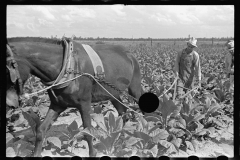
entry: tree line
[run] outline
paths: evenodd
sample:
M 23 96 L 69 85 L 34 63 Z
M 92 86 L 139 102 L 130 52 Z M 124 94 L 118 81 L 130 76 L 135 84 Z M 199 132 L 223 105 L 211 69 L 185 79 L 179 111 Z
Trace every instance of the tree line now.
M 145 38 L 111 38 L 99 37 L 95 38 L 91 37 L 78 37 L 74 36 L 72 37 L 65 37 L 68 38 L 72 38 L 73 40 L 92 41 L 186 41 L 190 39 L 188 38 L 149 38 L 151 37 Z M 207 38 L 203 37 L 205 38 L 197 38 L 198 41 L 226 41 L 230 39 L 235 39 L 232 37 L 223 37 L 219 38 L 217 37 Z M 50 37 L 33 37 L 36 38 L 41 38 L 56 39 L 60 39 L 63 37 L 52 36 Z M 15 37 L 18 38 L 25 38 L 23 37 Z

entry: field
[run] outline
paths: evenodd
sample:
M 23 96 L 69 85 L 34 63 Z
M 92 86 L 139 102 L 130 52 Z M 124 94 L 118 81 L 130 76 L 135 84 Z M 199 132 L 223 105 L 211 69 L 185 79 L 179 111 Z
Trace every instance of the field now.
M 122 122 L 122 117 L 118 116 L 116 109 L 108 101 L 92 105 L 92 124 L 95 129 L 83 129 L 80 113 L 75 109 L 70 108 L 63 112 L 48 132 L 44 142 L 42 156 L 61 157 L 70 157 L 75 156 L 88 157 L 88 145 L 82 138 L 84 134 L 91 134 L 94 138 L 94 146 L 98 153 L 97 156 L 129 157 L 136 155 L 140 157 L 157 157 L 165 155 L 171 157 L 187 157 L 191 155 L 195 155 L 199 157 L 216 157 L 223 155 L 229 157 L 233 157 L 233 118 L 234 106 L 233 91 L 230 87 L 229 79 L 225 75 L 223 71 L 224 63 L 224 57 L 227 52 L 222 42 L 210 42 L 199 42 L 196 51 L 199 52 L 202 71 L 202 89 L 195 92 L 187 96 L 185 101 L 177 100 L 173 101 L 174 90 L 172 89 L 160 98 L 160 104 L 158 109 L 154 113 L 141 117 L 130 111 L 125 114 L 130 118 L 124 126 Z M 158 97 L 170 87 L 174 80 L 172 69 L 177 52 L 187 46 L 185 42 L 156 41 L 136 41 L 86 42 L 81 41 L 81 43 L 103 43 L 120 44 L 126 46 L 131 53 L 138 59 L 140 65 L 142 76 L 142 86 L 144 90 L 154 92 Z M 32 131 L 36 124 L 43 120 L 50 104 L 48 95 L 44 92 L 23 101 L 20 108 L 14 109 L 7 109 L 6 155 L 10 157 L 16 156 L 27 157 L 31 156 L 35 140 Z M 32 76 L 25 85 L 24 90 L 25 93 L 31 93 L 44 88 L 38 78 Z M 136 108 L 136 105 L 125 102 L 128 106 Z

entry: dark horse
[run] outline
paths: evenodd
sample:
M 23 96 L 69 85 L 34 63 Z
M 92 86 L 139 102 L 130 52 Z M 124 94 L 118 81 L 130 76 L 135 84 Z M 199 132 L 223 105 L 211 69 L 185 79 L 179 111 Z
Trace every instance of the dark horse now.
M 42 38 L 34 38 L 29 37 L 25 38 L 8 38 L 7 53 L 7 66 L 8 70 L 7 75 L 7 81 L 6 102 L 8 106 L 18 107 L 22 88 L 30 74 L 40 78 L 43 82 L 50 82 L 55 80 L 58 76 L 63 66 L 65 45 L 62 40 Z M 73 107 L 78 109 L 82 118 L 84 128 L 91 127 L 91 123 L 90 112 L 91 102 L 97 102 L 105 100 L 110 100 L 120 115 L 127 109 L 115 99 L 113 98 L 96 83 L 91 77 L 81 76 L 63 88 L 57 89 L 53 89 L 53 93 L 49 88 L 48 93 L 51 103 L 45 119 L 36 129 L 36 139 L 34 152 L 34 156 L 41 156 L 43 139 L 52 124 L 67 107 Z M 106 44 L 96 44 L 91 46 L 101 58 L 105 73 L 105 80 L 116 86 L 120 90 L 124 90 L 128 89 L 128 93 L 138 100 L 142 94 L 140 69 L 137 61 L 123 46 Z M 80 63 L 77 69 L 89 74 L 94 75 L 94 71 L 92 63 L 89 57 L 81 44 L 73 40 L 74 50 L 77 55 L 77 61 Z M 84 136 L 89 146 L 89 156 L 96 156 L 96 152 L 92 145 L 92 136 Z M 113 95 L 120 100 L 120 93 L 114 89 L 105 84 L 102 85 Z M 18 67 L 14 67 L 13 63 L 16 63 Z M 9 57 L 11 51 L 13 56 Z

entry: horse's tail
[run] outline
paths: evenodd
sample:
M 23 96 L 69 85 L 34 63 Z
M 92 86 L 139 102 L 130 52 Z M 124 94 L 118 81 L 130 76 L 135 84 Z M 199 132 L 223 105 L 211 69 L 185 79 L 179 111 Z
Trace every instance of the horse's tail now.
M 141 80 L 142 78 L 140 70 L 139 64 L 136 58 L 132 55 L 130 57 L 133 69 L 133 74 L 130 86 L 129 87 L 130 91 L 129 94 L 134 97 L 133 100 L 138 104 L 139 99 L 144 92 L 141 85 Z

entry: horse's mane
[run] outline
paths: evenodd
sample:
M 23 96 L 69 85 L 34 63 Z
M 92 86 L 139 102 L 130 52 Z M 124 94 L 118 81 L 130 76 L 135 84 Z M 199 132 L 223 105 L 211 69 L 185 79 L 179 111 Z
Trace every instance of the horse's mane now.
M 52 39 L 48 38 L 34 37 L 15 37 L 11 38 L 7 38 L 7 43 L 11 49 L 13 53 L 17 55 L 15 47 L 9 43 L 18 42 L 38 42 L 51 44 L 62 45 L 63 43 L 62 39 Z M 71 40 L 68 38 L 65 39 L 69 42 Z
M 62 39 L 53 39 L 49 38 L 33 37 L 16 37 L 12 38 L 7 38 L 7 42 L 8 44 L 12 42 L 38 42 L 52 44 L 62 45 Z M 70 40 L 66 38 L 67 42 L 68 41 Z

